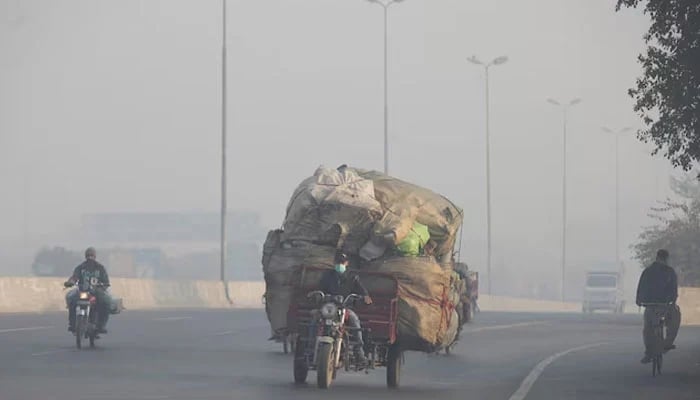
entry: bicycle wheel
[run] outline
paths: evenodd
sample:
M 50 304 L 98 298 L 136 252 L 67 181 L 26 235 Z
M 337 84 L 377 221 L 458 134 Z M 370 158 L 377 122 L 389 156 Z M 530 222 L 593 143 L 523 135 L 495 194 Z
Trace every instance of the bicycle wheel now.
M 652 376 L 662 375 L 661 374 L 662 367 L 663 361 L 663 357 L 662 355 L 658 355 L 653 358 L 652 363 Z

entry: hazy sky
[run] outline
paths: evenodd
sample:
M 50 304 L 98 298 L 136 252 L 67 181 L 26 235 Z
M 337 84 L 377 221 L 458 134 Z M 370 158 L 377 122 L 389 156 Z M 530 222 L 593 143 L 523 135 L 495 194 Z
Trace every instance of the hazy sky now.
M 640 72 L 636 57 L 645 48 L 642 38 L 649 20 L 635 9 L 614 13 L 614 0 L 408 0 L 390 9 L 391 171 L 396 175 L 442 192 L 466 209 L 464 252 L 476 267 L 485 260 L 484 71 L 465 61 L 473 53 L 485 60 L 506 54 L 511 61 L 491 70 L 493 216 L 495 260 L 505 271 L 533 265 L 557 265 L 560 253 L 562 113 L 544 101 L 549 96 L 565 101 L 578 96 L 584 100 L 569 114 L 570 264 L 575 265 L 614 257 L 614 138 L 600 131 L 603 124 L 615 128 L 640 125 L 626 92 Z M 0 238 L 22 237 L 25 205 L 29 235 L 61 231 L 85 212 L 216 210 L 219 203 L 221 1 L 205 0 L 63 0 L 0 0 L 0 200 Z M 363 0 L 229 0 L 229 207 L 259 211 L 271 229 L 281 223 L 285 206 L 295 186 L 320 164 L 382 169 L 382 9 Z M 621 139 L 622 248 L 635 238 L 655 200 L 666 195 L 667 162 L 647 156 L 650 149 L 631 136 Z

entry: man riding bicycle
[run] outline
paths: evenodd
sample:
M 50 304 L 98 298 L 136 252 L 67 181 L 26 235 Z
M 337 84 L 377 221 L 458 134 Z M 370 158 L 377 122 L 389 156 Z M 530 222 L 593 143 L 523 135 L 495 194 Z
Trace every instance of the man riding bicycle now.
M 665 318 L 667 333 L 664 345 L 664 351 L 675 349 L 674 343 L 679 330 L 681 319 L 680 309 L 676 304 L 678 292 L 677 274 L 668 264 L 669 254 L 667 250 L 662 249 L 657 252 L 656 261 L 650 266 L 645 269 L 640 278 L 637 291 L 636 304 L 640 306 L 647 304 L 654 304 L 654 306 L 647 306 L 644 315 L 644 326 L 643 335 L 645 347 L 645 355 L 641 362 L 645 364 L 652 362 L 652 347 L 655 339 L 654 334 L 654 327 L 659 316 Z

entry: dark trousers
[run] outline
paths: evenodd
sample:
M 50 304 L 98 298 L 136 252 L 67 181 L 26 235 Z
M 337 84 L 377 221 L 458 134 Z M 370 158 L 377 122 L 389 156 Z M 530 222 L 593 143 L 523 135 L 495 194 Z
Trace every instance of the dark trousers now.
M 107 323 L 110 313 L 111 297 L 104 289 L 96 289 L 95 294 L 97 299 L 98 315 L 99 319 L 97 322 L 98 329 L 104 329 Z M 69 312 L 69 326 L 74 326 L 76 315 L 76 308 L 79 297 L 79 290 L 73 289 L 66 295 L 66 300 Z
M 364 344 L 360 321 L 357 315 L 354 311 L 350 309 L 346 309 L 347 319 L 347 325 L 352 328 L 357 329 L 355 336 L 360 344 L 360 345 Z

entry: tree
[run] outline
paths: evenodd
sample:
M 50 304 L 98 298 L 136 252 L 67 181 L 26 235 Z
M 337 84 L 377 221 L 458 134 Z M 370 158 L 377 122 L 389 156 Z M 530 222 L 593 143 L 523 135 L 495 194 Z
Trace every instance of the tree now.
M 700 160 L 700 0 L 647 0 L 644 11 L 652 20 L 652 25 L 644 38 L 648 46 L 646 53 L 639 56 L 639 60 L 643 68 L 643 76 L 637 79 L 635 88 L 629 89 L 629 95 L 635 99 L 635 110 L 642 118 L 646 126 L 638 132 L 638 138 L 645 143 L 651 142 L 655 147 L 653 155 L 665 149 L 665 156 L 676 166 L 689 170 L 695 162 Z M 643 2 L 639 0 L 618 0 L 617 11 L 622 7 L 637 7 Z
M 675 202 L 668 200 L 663 201 L 659 207 L 652 208 L 650 216 L 657 220 L 657 225 L 649 227 L 643 230 L 639 237 L 639 241 L 632 247 L 636 258 L 645 267 L 654 261 L 657 249 L 665 248 L 670 251 L 673 265 L 679 277 L 679 282 L 684 285 L 700 286 L 700 222 L 700 183 L 690 175 L 682 179 L 671 178 L 671 186 L 675 193 L 681 197 L 681 201 Z

